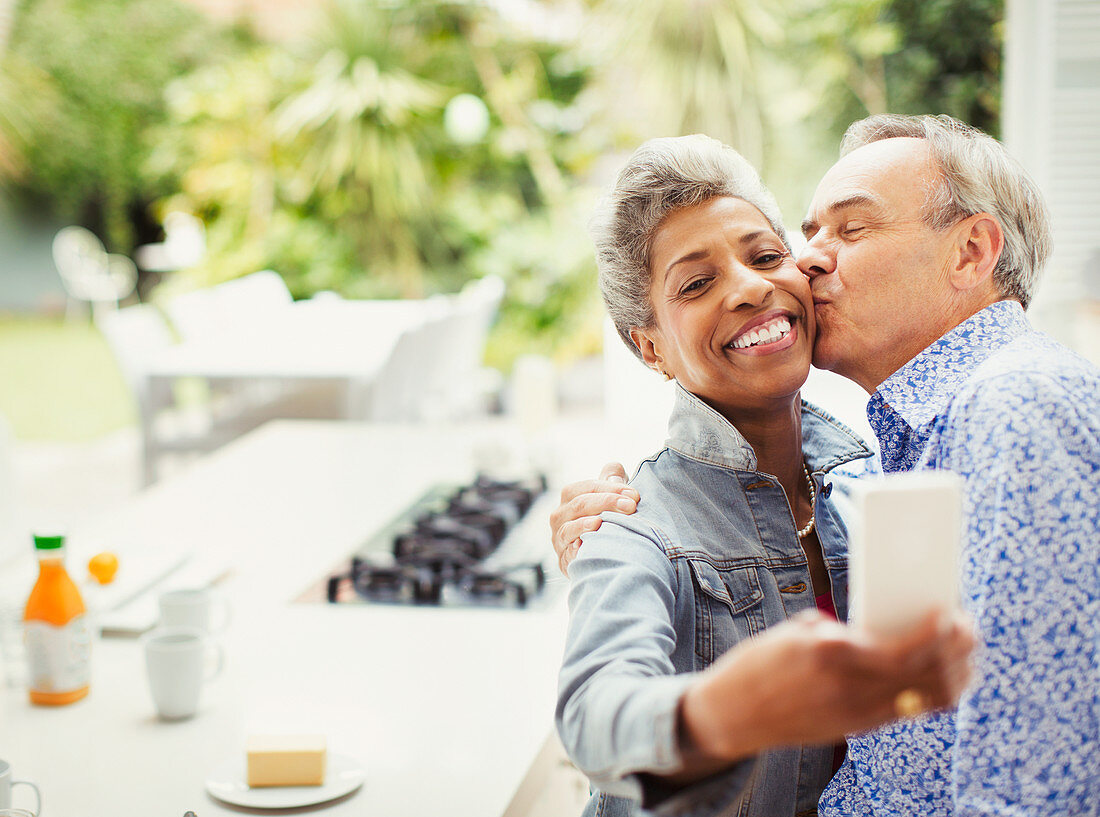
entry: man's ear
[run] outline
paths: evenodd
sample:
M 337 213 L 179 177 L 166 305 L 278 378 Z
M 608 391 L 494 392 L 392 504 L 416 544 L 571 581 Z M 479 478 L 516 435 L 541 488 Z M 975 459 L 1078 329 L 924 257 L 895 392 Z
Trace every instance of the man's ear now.
M 640 352 L 643 362 L 650 368 L 660 373 L 664 372 L 664 362 L 660 350 L 660 341 L 659 332 L 655 329 L 646 329 L 634 326 L 630 331 L 630 337 Z
M 983 212 L 966 218 L 956 226 L 955 263 L 950 272 L 950 279 L 955 288 L 962 291 L 971 291 L 991 282 L 992 274 L 1000 258 L 1004 243 L 1004 236 L 1000 225 L 991 214 Z

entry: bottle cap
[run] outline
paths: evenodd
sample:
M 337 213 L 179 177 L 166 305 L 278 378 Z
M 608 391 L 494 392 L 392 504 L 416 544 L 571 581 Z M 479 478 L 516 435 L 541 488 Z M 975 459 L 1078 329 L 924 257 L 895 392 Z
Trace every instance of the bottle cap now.
M 64 543 L 64 536 L 60 535 L 52 535 L 48 536 L 34 535 L 34 545 L 36 550 L 54 550 L 62 548 Z

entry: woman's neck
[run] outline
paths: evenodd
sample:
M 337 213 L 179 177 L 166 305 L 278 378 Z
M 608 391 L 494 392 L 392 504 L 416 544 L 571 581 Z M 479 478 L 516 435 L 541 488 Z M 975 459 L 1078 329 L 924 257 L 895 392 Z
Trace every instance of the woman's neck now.
M 804 483 L 802 467 L 801 401 L 797 392 L 792 399 L 778 406 L 772 405 L 758 412 L 739 412 L 731 421 L 752 447 L 757 459 L 757 470 L 778 477 L 789 498 L 798 496 Z

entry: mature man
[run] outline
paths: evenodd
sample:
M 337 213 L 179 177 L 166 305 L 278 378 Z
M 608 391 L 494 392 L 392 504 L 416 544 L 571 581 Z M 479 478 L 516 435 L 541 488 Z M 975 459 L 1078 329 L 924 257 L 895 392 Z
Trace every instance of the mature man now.
M 813 363 L 854 380 L 872 394 L 867 413 L 880 445 L 883 470 L 948 469 L 964 476 L 967 498 L 962 575 L 964 604 L 975 620 L 981 646 L 973 682 L 955 709 L 901 722 L 850 739 L 848 758 L 821 799 L 822 815 L 1100 815 L 1100 371 L 1031 327 L 1024 314 L 1051 244 L 1045 209 L 1036 186 L 995 140 L 947 117 L 875 116 L 852 125 L 844 139 L 841 160 L 823 177 L 802 227 L 807 241 L 798 265 L 811 280 L 818 326 Z M 567 565 L 584 531 L 599 526 L 592 513 L 614 509 L 628 489 L 607 479 L 570 486 L 552 520 L 558 554 Z

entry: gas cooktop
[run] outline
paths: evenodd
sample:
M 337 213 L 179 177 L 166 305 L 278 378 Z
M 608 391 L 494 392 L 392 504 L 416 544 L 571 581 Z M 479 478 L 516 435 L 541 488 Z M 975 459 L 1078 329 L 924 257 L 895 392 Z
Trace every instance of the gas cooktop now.
M 544 476 L 513 480 L 499 480 L 482 475 L 468 485 L 434 486 L 384 528 L 365 542 L 348 560 L 337 565 L 323 582 L 306 593 L 301 600 L 324 600 L 330 603 L 374 603 L 431 606 L 479 606 L 525 608 L 542 602 L 548 595 L 547 586 L 565 586 L 557 570 L 545 523 L 549 510 Z

